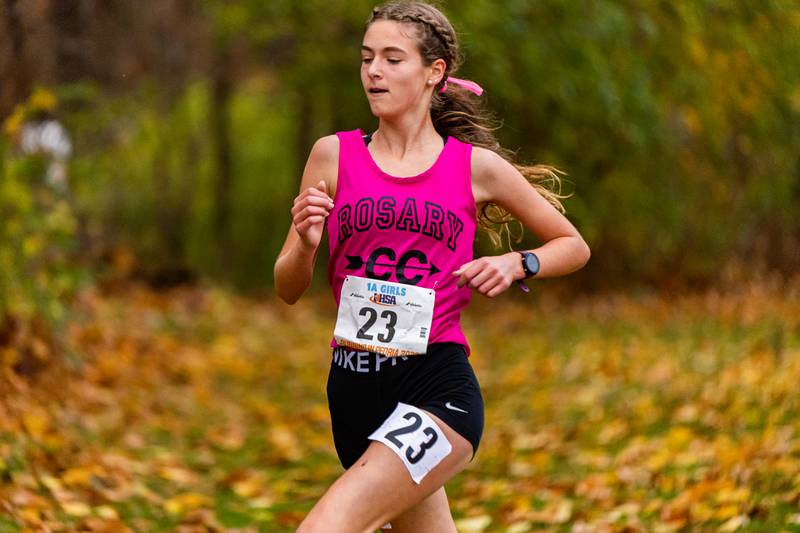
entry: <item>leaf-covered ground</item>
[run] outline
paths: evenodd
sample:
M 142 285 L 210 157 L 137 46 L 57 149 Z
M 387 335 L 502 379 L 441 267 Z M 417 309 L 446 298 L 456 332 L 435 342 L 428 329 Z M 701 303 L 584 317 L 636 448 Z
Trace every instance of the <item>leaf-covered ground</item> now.
M 446 486 L 460 532 L 607 531 L 800 531 L 800 287 L 752 285 L 731 294 L 710 293 L 675 298 L 606 296 L 565 303 L 546 296 L 536 299 L 476 297 L 464 321 L 486 403 L 486 430 L 475 461 Z M 84 354 L 67 359 L 73 370 L 43 371 L 34 383 L 5 371 L 0 398 L 0 531 L 292 531 L 341 470 L 333 448 L 325 394 L 334 310 L 329 294 L 306 298 L 292 307 L 270 300 L 243 299 L 215 289 L 182 289 L 159 293 L 133 286 L 107 294 L 85 292 L 75 307 L 70 334 L 74 348 Z M 1 353 L 8 369 L 16 354 L 8 350 Z M 44 362 L 50 356 L 43 345 L 37 354 Z

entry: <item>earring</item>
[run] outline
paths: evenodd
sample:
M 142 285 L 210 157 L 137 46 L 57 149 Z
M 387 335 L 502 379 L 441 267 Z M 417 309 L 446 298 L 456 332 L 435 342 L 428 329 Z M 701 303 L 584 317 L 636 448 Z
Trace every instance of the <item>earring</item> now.
M 427 85 L 431 85 L 433 83 L 432 80 L 428 79 L 430 80 L 427 80 Z

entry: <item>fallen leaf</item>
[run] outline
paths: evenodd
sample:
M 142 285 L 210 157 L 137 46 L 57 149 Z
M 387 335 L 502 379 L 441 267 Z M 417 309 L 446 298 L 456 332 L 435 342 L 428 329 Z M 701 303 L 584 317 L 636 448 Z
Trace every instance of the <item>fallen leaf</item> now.
M 486 515 L 482 515 L 474 517 L 464 518 L 456 521 L 456 527 L 459 532 L 468 533 L 481 533 L 491 524 L 492 520 L 490 516 Z

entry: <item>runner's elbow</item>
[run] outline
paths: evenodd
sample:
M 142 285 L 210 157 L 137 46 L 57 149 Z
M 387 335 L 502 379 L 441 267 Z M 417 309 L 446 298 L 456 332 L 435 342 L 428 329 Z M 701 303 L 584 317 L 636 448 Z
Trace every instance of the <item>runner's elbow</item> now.
M 299 296 L 289 295 L 291 294 L 286 294 L 282 293 L 278 288 L 277 293 L 280 299 L 285 303 L 289 305 L 293 305 L 294 304 L 299 300 Z
M 285 275 L 283 269 L 280 268 L 280 257 L 274 268 L 274 286 L 275 292 L 283 302 L 289 305 L 295 304 L 299 299 L 304 291 L 305 290 L 297 290 L 293 283 L 291 283 L 292 280 Z
M 274 287 L 279 298 L 285 303 L 289 305 L 295 304 L 303 294 L 304 290 L 299 290 L 295 287 L 288 287 L 286 283 L 279 280 L 276 272 Z

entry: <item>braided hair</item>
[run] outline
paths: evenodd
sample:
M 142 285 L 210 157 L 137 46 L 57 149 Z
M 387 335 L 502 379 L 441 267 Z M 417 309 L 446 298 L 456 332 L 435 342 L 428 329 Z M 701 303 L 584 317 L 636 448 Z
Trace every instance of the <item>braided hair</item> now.
M 513 161 L 514 153 L 500 145 L 494 134 L 489 113 L 480 107 L 476 95 L 456 84 L 448 84 L 445 92 L 439 92 L 448 77 L 457 71 L 463 60 L 460 50 L 456 32 L 444 14 L 432 5 L 422 2 L 391 1 L 374 8 L 366 23 L 367 29 L 374 21 L 387 20 L 410 24 L 417 29 L 417 43 L 424 65 L 429 66 L 437 59 L 442 58 L 446 64 L 444 75 L 434 88 L 431 103 L 431 116 L 434 127 L 441 135 L 452 136 L 463 142 L 491 150 L 510 162 L 542 196 L 561 212 L 566 212 L 559 199 L 568 197 L 559 194 L 561 182 L 559 174 L 565 174 L 554 167 L 546 165 L 520 165 Z M 505 232 L 511 249 L 509 224 L 514 220 L 505 209 L 488 201 L 481 209 L 478 216 L 478 225 L 487 232 L 494 245 L 500 247 L 501 237 Z M 521 230 L 517 241 L 521 240 L 522 234 Z

